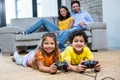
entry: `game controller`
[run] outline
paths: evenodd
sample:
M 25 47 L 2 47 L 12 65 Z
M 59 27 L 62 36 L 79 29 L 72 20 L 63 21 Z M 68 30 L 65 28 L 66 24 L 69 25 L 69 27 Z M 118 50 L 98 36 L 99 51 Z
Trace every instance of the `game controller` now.
M 81 64 L 84 65 L 88 68 L 86 69 L 91 69 L 95 67 L 96 64 L 98 64 L 98 62 L 94 60 L 92 61 L 86 61 Z M 95 72 L 100 72 L 97 70 L 95 70 Z M 84 71 L 79 72 L 82 73 L 84 73 Z
M 86 61 L 81 64 L 84 65 L 88 68 L 94 68 L 94 67 L 98 62 L 94 60 L 92 61 Z
M 55 63 L 55 65 L 59 71 L 60 70 L 66 72 L 68 71 L 67 68 L 68 65 L 67 62 L 58 62 L 60 63 Z

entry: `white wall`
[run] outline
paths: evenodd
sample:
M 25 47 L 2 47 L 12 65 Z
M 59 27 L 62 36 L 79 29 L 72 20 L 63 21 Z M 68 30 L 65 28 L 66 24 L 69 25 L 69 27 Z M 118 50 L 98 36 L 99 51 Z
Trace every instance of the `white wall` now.
M 38 7 L 37 5 L 38 9 L 37 7 L 38 11 L 38 17 L 45 17 L 54 16 L 58 16 L 58 11 L 57 0 L 37 0 Z M 33 13 L 32 15 L 32 0 L 19 0 L 18 3 L 18 18 L 23 18 L 32 17 Z M 15 10 L 15 0 L 5 0 L 6 6 L 6 15 L 7 23 L 9 24 L 10 23 L 10 19 L 15 18 L 16 17 Z
M 21 18 L 32 17 L 32 0 L 19 0 L 18 2 L 19 4 L 18 5 L 19 9 L 18 7 L 19 13 L 18 14 L 18 18 Z M 5 0 L 5 2 L 6 6 L 5 4 L 6 10 L 6 21 L 8 25 L 10 23 L 10 19 L 11 19 L 16 17 L 15 8 L 15 0 Z
M 6 12 L 6 21 L 8 25 L 10 23 L 10 19 L 13 18 L 15 18 L 15 5 L 14 0 L 5 0 L 5 4 Z
M 19 0 L 18 3 L 18 9 L 19 13 L 18 14 L 18 18 L 23 18 L 32 17 L 33 13 L 32 15 L 32 0 Z
M 38 8 L 37 7 L 38 13 L 38 17 L 45 17 L 54 16 L 58 16 L 58 11 L 57 0 L 37 0 Z
M 111 49 L 120 49 L 120 8 L 119 10 L 120 6 L 120 0 L 102 0 L 103 2 L 103 21 L 107 23 L 107 35 L 108 39 L 107 37 L 108 41 L 108 48 Z
M 69 0 L 60 0 L 62 1 L 62 5 L 66 6 L 69 10 L 71 13 L 71 1 Z

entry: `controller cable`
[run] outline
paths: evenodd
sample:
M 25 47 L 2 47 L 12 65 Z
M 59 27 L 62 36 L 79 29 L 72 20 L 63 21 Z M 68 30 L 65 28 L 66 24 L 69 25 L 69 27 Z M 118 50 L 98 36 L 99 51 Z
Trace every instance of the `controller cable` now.
M 86 74 L 84 73 L 80 73 L 87 76 L 92 77 L 95 79 L 93 80 L 97 80 L 97 72 L 91 69 L 91 71 L 95 73 L 94 77 L 93 75 Z M 116 80 L 114 78 L 110 77 L 105 77 L 100 80 L 103 80 L 107 79 Z
M 80 73 L 87 76 L 92 77 L 95 79 L 93 80 L 97 80 L 97 72 L 95 72 L 95 71 L 91 69 L 91 71 L 95 73 L 94 77 L 93 75 L 91 75 L 84 73 Z

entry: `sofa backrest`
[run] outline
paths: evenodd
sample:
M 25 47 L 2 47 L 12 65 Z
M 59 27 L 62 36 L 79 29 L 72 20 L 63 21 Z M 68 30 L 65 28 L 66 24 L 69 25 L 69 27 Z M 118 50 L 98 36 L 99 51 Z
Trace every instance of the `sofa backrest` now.
M 11 19 L 11 21 L 10 25 L 13 26 L 19 26 L 24 28 L 25 29 L 26 29 L 30 26 L 34 24 L 39 20 L 42 18 L 44 18 L 42 17 L 34 17 L 30 18 L 17 18 Z M 56 25 L 57 25 L 57 19 L 53 17 L 44 17 L 46 19 L 47 20 Z

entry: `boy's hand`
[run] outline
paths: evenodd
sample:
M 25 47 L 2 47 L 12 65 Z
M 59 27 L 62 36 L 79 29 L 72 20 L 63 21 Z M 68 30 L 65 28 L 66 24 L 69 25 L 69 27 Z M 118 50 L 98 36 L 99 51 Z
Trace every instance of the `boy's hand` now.
M 84 64 L 83 66 L 81 62 L 79 65 L 78 63 L 77 69 L 78 67 L 78 72 L 84 72 L 87 68 Z
M 94 68 L 95 71 L 98 72 L 101 70 L 101 66 L 98 60 L 97 63 Z

